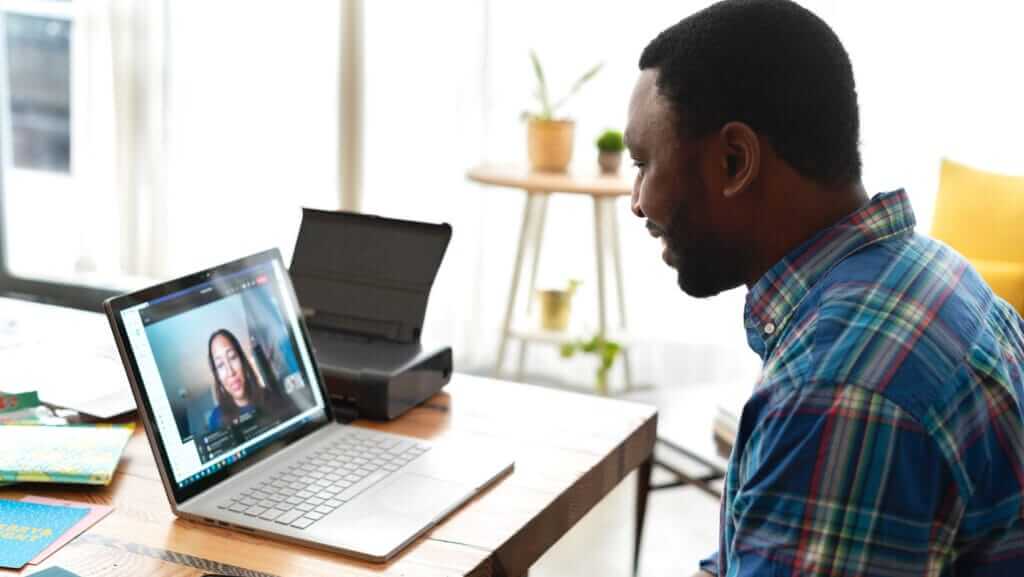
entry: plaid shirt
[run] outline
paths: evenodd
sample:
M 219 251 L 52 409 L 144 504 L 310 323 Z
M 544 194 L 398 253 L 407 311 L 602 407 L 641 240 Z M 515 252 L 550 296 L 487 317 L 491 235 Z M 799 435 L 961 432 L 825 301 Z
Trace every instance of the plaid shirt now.
M 800 246 L 765 274 L 748 294 L 745 319 L 749 344 L 764 360 L 763 372 L 743 410 L 725 484 L 719 552 L 700 564 L 707 571 L 725 576 L 1024 576 L 1024 413 L 1021 369 L 1024 362 L 1024 322 L 1006 302 L 998 298 L 965 260 L 943 244 L 913 233 L 915 220 L 904 191 L 877 195 L 869 204 Z

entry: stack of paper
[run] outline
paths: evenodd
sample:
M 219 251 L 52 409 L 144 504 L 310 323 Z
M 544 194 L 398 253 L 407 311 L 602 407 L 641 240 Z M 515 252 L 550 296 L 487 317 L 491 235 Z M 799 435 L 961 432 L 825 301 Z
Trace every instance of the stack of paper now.
M 4 367 L 0 389 L 8 393 L 37 392 L 41 401 L 51 406 L 71 409 L 103 420 L 135 409 L 135 403 L 107 321 L 102 313 L 85 311 L 8 298 L 0 298 L 0 304 L 5 322 L 0 328 L 0 367 Z M 53 362 L 55 350 L 60 352 L 60 362 Z
M 39 482 L 105 485 L 110 483 L 125 446 L 133 431 L 134 426 L 99 425 L 61 426 L 0 425 L 0 444 L 5 450 L 0 452 L 0 482 Z

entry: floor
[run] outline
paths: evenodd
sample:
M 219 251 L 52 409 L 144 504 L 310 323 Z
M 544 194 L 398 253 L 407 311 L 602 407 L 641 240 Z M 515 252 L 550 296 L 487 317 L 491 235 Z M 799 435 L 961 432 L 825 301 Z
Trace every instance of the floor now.
M 650 496 L 639 570 L 640 577 L 688 577 L 697 571 L 699 560 L 718 548 L 719 503 L 714 498 L 692 487 L 656 491 Z M 530 571 L 530 577 L 554 577 L 591 576 L 630 577 L 632 564 L 635 488 L 635 473 L 629 476 L 542 557 Z

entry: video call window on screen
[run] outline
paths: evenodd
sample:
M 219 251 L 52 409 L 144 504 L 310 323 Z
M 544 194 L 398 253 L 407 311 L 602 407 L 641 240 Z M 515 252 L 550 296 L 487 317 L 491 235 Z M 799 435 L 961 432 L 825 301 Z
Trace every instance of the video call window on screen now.
M 171 408 L 182 444 L 193 442 L 203 463 L 223 454 L 315 406 L 312 387 L 305 376 L 298 357 L 297 336 L 279 312 L 283 295 L 278 293 L 269 264 L 177 295 L 144 308 L 140 313 Z

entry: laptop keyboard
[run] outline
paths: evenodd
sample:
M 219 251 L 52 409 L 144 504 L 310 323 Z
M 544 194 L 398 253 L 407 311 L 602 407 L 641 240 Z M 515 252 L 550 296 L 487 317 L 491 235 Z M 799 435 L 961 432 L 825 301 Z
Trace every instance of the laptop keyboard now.
M 348 429 L 340 438 L 326 445 L 311 455 L 218 506 L 222 509 L 300 529 L 306 529 L 358 495 L 429 450 L 429 446 L 409 440 L 384 437 Z

